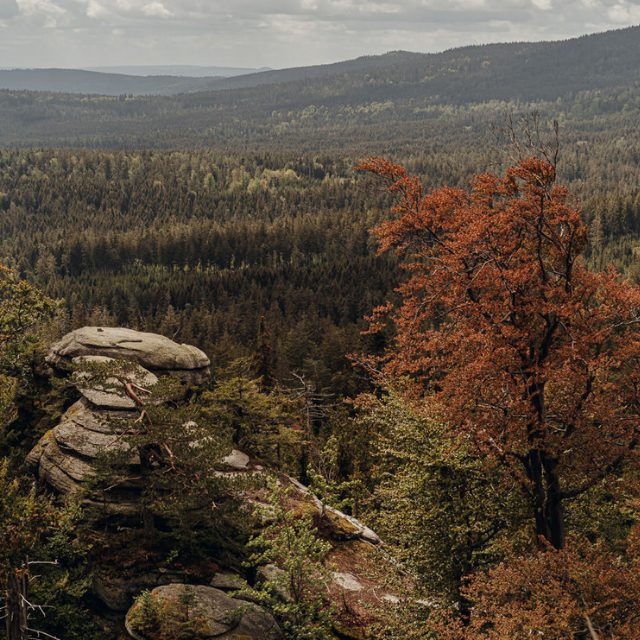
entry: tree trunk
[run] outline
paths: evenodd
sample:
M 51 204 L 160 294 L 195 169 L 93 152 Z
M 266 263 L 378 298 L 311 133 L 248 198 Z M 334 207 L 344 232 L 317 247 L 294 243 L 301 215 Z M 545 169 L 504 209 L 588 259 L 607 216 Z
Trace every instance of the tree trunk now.
M 7 580 L 6 603 L 6 628 L 8 640 L 28 640 L 27 606 L 28 588 L 28 579 L 26 567 L 23 563 L 22 569 L 10 571 Z
M 142 505 L 143 534 L 147 538 L 155 536 L 155 527 L 154 516 L 147 503 L 147 498 L 146 494 L 150 486 L 150 477 L 152 473 L 152 447 L 148 445 L 139 446 L 139 451 L 141 475 L 143 488 Z
M 548 457 L 543 451 L 536 450 L 529 455 L 529 463 L 526 467 L 529 476 L 533 483 L 534 491 L 534 511 L 537 535 L 544 537 L 555 549 L 563 549 L 566 544 L 566 530 L 563 505 L 557 468 L 557 461 Z
M 544 508 L 545 519 L 548 524 L 549 535 L 546 539 L 557 549 L 563 549 L 566 544 L 566 530 L 563 504 L 558 473 L 558 463 L 556 459 L 550 459 L 543 454 L 542 460 L 546 485 L 546 498 Z

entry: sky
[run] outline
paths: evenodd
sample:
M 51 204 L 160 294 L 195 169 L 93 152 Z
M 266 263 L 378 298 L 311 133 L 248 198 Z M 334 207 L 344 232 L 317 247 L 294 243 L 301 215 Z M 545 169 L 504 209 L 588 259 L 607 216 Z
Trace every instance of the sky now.
M 162 65 L 177 64 L 284 68 L 328 63 L 396 50 L 436 52 L 464 45 L 496 42 L 556 40 L 640 24 L 640 0 L 97 0 L 0 0 L 0 68 L 73 68 L 122 65 Z

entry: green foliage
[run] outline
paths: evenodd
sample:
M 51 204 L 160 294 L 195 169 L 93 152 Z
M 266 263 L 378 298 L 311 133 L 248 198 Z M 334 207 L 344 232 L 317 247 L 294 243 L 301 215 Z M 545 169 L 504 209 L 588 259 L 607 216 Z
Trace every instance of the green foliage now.
M 62 304 L 45 296 L 42 292 L 18 277 L 16 271 L 0 265 L 0 445 L 3 455 L 13 456 L 17 464 L 21 464 L 22 447 L 30 445 L 39 434 L 35 433 L 34 425 L 45 411 L 45 403 L 50 399 L 42 385 L 43 363 L 43 338 L 46 334 L 46 327 Z M 20 416 L 22 410 L 22 425 L 14 424 Z
M 5 366 L 15 364 L 12 360 L 26 342 L 33 340 L 33 330 L 37 323 L 51 317 L 59 305 L 34 287 L 24 281 L 19 279 L 15 271 L 0 265 L 0 346 L 3 350 L 2 362 Z
M 296 440 L 291 429 L 294 417 L 293 408 L 288 398 L 276 389 L 265 392 L 258 381 L 235 375 L 231 378 L 220 380 L 212 391 L 204 392 L 200 399 L 203 415 L 222 432 L 230 434 L 235 445 L 256 455 L 279 468 L 290 466 Z
M 325 513 L 325 505 L 347 512 L 353 515 L 358 515 L 360 500 L 366 491 L 362 479 L 354 474 L 349 480 L 341 480 L 338 465 L 340 453 L 338 440 L 335 435 L 331 435 L 320 451 L 314 451 L 312 466 L 308 469 L 309 487 L 322 504 L 322 517 Z
M 154 640 L 196 640 L 202 638 L 210 637 L 209 627 L 199 612 L 193 590 L 188 585 L 181 591 L 178 602 L 157 596 L 146 590 L 137 597 L 134 605 L 127 617 L 129 623 L 133 629 Z
M 276 568 L 270 572 L 269 577 L 252 588 L 246 587 L 241 593 L 250 596 L 272 613 L 280 623 L 285 631 L 286 637 L 292 640 L 330 640 L 332 636 L 330 631 L 335 610 L 327 603 L 327 586 L 332 580 L 332 569 L 325 561 L 332 545 L 319 539 L 307 518 L 297 516 L 291 508 L 292 489 L 280 487 L 273 480 L 269 485 L 268 501 L 272 511 L 268 516 L 274 520 L 247 544 L 254 551 L 247 563 L 248 567 L 270 566 Z
M 390 390 L 381 400 L 370 396 L 359 399 L 363 414 L 360 420 L 368 423 L 378 433 L 375 498 L 379 505 L 376 527 L 395 559 L 415 577 L 417 590 L 429 597 L 441 597 L 460 602 L 460 590 L 464 577 L 474 570 L 498 559 L 502 552 L 500 541 L 504 534 L 514 534 L 527 517 L 523 501 L 504 470 L 486 460 L 471 455 L 464 439 L 458 439 L 435 418 L 425 415 Z
M 17 410 L 15 406 L 15 398 L 18 384 L 16 379 L 2 374 L 0 374 L 0 432 L 3 432 L 6 427 L 14 420 L 17 415 Z
M 141 374 L 139 365 L 131 362 L 114 360 L 110 362 L 84 362 L 79 365 L 80 372 L 76 377 L 76 384 L 130 397 L 137 407 L 138 419 L 112 420 L 114 435 L 113 447 L 106 449 L 98 458 L 92 491 L 103 491 L 105 496 L 131 481 L 132 452 L 136 452 L 140 460 L 140 482 L 143 499 L 143 519 L 154 514 L 170 519 L 180 530 L 190 535 L 195 523 L 223 517 L 232 486 L 237 488 L 243 481 L 235 482 L 216 473 L 222 459 L 231 449 L 230 431 L 224 426 L 213 421 L 207 399 L 190 393 L 185 383 L 165 376 L 148 389 L 138 386 Z M 152 533 L 151 518 L 145 524 L 148 533 Z
M 84 597 L 90 586 L 91 578 L 83 545 L 79 543 L 77 529 L 80 518 L 80 511 L 75 503 L 57 507 L 51 499 L 44 496 L 36 496 L 34 490 L 24 490 L 19 479 L 10 477 L 7 463 L 4 459 L 0 465 L 0 588 L 2 592 L 1 601 L 4 607 L 10 603 L 9 593 L 14 575 L 24 579 L 29 601 L 36 605 L 27 613 L 33 620 L 28 624 L 42 631 L 63 636 L 65 640 L 78 640 L 98 637 L 94 624 L 86 610 Z M 15 610 L 10 615 L 18 615 Z

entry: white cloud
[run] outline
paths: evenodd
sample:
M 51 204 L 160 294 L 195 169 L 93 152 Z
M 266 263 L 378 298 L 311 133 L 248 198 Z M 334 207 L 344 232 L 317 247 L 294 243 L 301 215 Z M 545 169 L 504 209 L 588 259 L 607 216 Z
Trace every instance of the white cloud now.
M 531 0 L 532 4 L 537 8 L 544 11 L 548 11 L 548 10 L 552 9 L 552 4 L 551 0 Z
M 0 19 L 4 25 L 0 42 L 0 61 L 17 66 L 96 66 L 111 64 L 168 64 L 172 63 L 280 67 L 324 63 L 392 50 L 437 51 L 463 45 L 520 40 L 546 40 L 573 37 L 586 33 L 640 23 L 640 0 L 434 0 L 0 0 Z
M 635 23 L 640 22 L 640 6 L 624 1 L 616 4 L 608 10 L 608 15 L 611 21 L 622 24 L 626 24 L 631 22 Z
M 91 18 L 103 18 L 108 16 L 111 14 L 104 7 L 95 0 L 89 0 L 86 10 L 86 15 Z
M 0 0 L 0 20 L 5 19 L 9 19 L 15 16 L 19 13 L 19 8 L 16 0 Z
M 149 17 L 156 17 L 165 18 L 172 17 L 174 14 L 170 11 L 166 9 L 162 3 L 157 1 L 153 1 L 142 8 L 142 12 Z
M 64 9 L 50 0 L 16 0 L 21 13 L 27 16 L 37 14 L 61 15 L 67 12 Z

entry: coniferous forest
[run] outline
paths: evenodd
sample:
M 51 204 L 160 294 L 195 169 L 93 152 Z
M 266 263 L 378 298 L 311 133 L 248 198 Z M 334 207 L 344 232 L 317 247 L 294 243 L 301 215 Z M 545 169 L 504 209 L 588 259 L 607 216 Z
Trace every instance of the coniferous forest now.
M 531 637 L 634 640 L 640 635 L 640 172 L 638 27 L 565 42 L 472 47 L 430 56 L 398 52 L 336 65 L 220 80 L 173 95 L 95 95 L 0 89 L 0 538 L 0 599 L 7 640 L 47 637 L 77 640 L 225 638 L 503 640 Z M 87 326 L 155 333 L 202 350 L 210 359 L 210 376 L 193 384 L 162 377 L 155 387 L 125 362 L 52 362 L 49 351 L 64 335 Z M 73 407 L 97 388 L 129 402 L 126 418 L 102 409 L 103 452 L 61 437 L 60 425 L 74 421 Z M 229 577 L 245 609 L 213 627 L 197 590 L 223 584 Z M 261 606 L 279 630 L 245 631 L 247 601 Z M 94 497 L 114 491 L 139 496 L 110 511 Z M 160 598 L 154 586 L 187 585 L 176 600 Z M 232 451 L 248 458 L 242 473 L 221 464 Z M 58 481 L 44 473 L 38 455 L 57 461 Z M 81 490 L 62 490 L 68 484 L 82 475 Z M 81 462 L 65 462 L 73 444 Z M 308 485 L 316 498 L 294 488 Z

